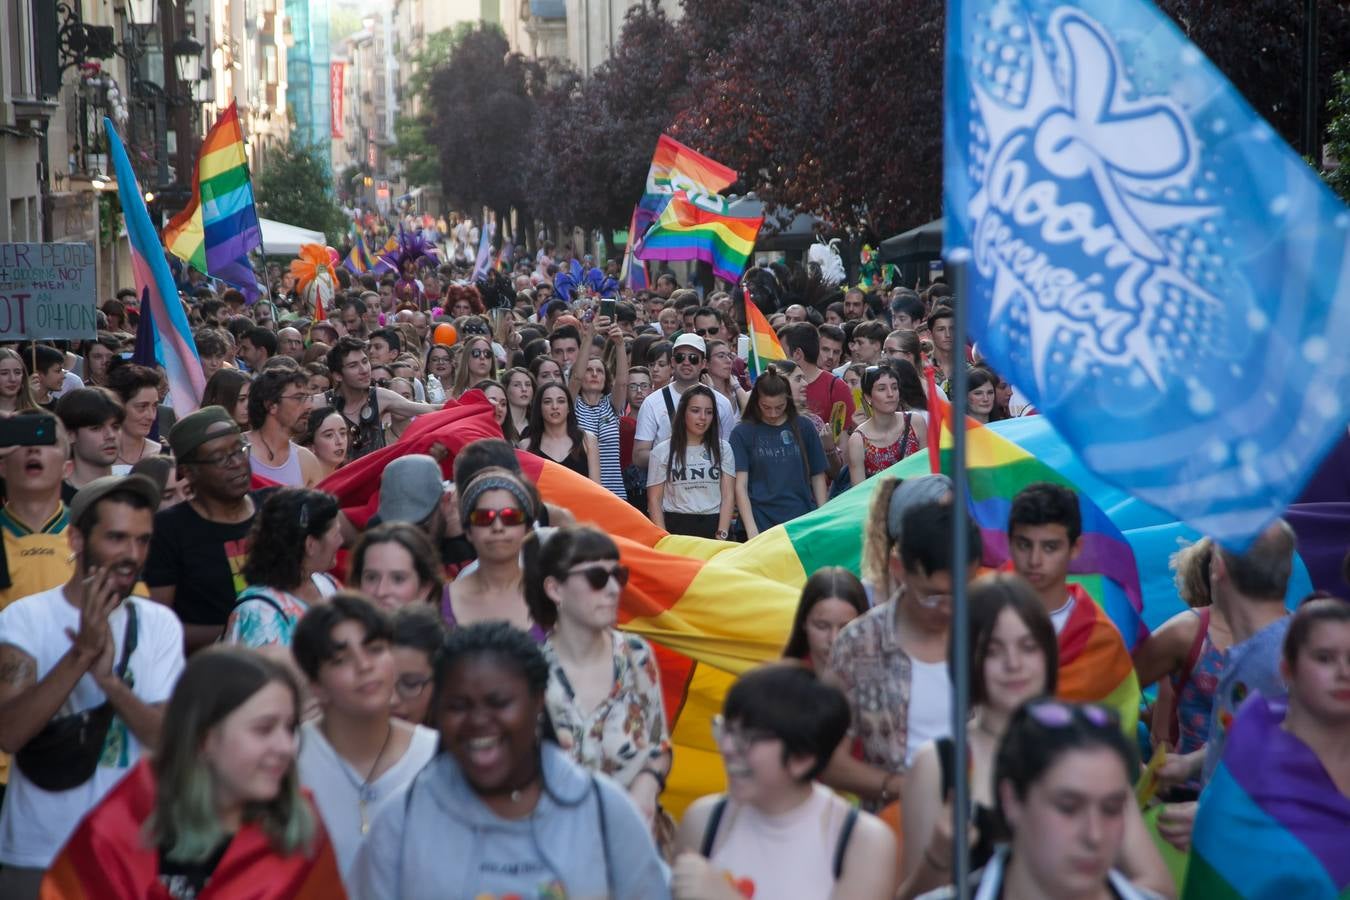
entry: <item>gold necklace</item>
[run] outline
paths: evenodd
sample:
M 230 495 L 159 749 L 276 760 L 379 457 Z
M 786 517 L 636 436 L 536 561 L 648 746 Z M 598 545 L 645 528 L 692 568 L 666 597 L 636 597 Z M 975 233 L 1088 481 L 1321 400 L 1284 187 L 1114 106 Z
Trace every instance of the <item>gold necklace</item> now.
M 369 832 L 368 803 L 374 799 L 370 787 L 371 781 L 375 774 L 392 737 L 394 728 L 392 718 L 388 724 L 388 729 L 380 749 L 371 767 L 363 781 L 358 786 L 345 765 L 341 767 L 344 774 L 357 789 L 358 795 L 358 806 L 360 821 L 360 831 L 363 836 Z M 328 742 L 332 747 L 332 740 L 328 737 Z

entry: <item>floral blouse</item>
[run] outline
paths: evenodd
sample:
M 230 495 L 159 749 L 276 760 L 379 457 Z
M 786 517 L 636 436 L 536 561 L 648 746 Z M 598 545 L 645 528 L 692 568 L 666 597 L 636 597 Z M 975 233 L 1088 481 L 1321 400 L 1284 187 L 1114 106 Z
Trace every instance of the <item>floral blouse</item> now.
M 309 608 L 303 600 L 288 592 L 259 585 L 246 587 L 238 596 L 235 607 L 228 618 L 221 642 L 259 648 L 272 645 L 290 646 L 292 633 L 299 620 Z M 331 577 L 323 573 L 315 573 L 311 577 L 323 597 L 328 597 L 337 591 L 338 585 Z
M 573 690 L 550 642 L 543 647 L 550 666 L 550 677 L 545 697 L 547 710 L 562 749 L 581 766 L 610 776 L 627 788 L 642 769 L 669 749 L 670 744 L 656 659 L 648 643 L 641 637 L 612 629 L 614 682 L 609 696 L 589 713 L 579 708 Z

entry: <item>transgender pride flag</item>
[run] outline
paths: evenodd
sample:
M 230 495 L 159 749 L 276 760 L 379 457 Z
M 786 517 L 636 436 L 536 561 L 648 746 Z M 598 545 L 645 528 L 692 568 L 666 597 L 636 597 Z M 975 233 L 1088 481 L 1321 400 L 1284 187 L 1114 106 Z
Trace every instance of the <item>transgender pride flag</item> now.
M 185 312 L 180 301 L 164 250 L 145 206 L 142 193 L 123 144 L 112 122 L 105 116 L 104 123 L 108 138 L 129 240 L 137 295 L 142 298 L 141 316 L 153 315 L 156 362 L 165 370 L 169 385 L 169 396 L 176 414 L 180 418 L 198 409 L 205 384 L 205 380 Z

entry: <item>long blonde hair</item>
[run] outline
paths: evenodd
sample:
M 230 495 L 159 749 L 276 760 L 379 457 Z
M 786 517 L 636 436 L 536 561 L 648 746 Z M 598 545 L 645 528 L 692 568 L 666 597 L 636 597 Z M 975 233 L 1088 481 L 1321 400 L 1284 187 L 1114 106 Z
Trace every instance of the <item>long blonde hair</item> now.
M 489 379 L 494 381 L 498 379 L 497 362 L 490 337 L 479 334 L 468 336 L 458 345 L 458 359 L 455 371 L 455 377 L 452 393 L 453 398 L 457 399 L 471 387 L 471 379 L 475 384 L 478 380 Z M 470 354 L 475 345 L 480 342 L 485 345 L 488 351 L 491 364 L 490 373 L 481 379 L 471 375 L 469 368 Z
M 32 396 L 28 375 L 28 368 L 24 363 L 22 356 L 14 349 L 7 347 L 0 347 L 0 360 L 12 359 L 20 365 L 21 374 L 19 391 L 15 399 L 15 412 L 39 408 Z

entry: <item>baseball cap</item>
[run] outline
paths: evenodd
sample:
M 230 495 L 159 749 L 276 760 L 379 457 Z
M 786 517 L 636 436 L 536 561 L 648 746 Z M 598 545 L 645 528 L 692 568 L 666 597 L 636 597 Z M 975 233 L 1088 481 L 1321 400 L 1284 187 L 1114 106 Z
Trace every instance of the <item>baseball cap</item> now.
M 78 523 L 85 513 L 104 497 L 116 491 L 130 491 L 143 497 L 149 505 L 152 511 L 157 510 L 162 496 L 162 490 L 151 478 L 142 474 L 110 475 L 95 479 L 79 489 L 71 501 L 69 509 L 70 513 L 69 520 L 73 523 Z
M 673 350 L 677 350 L 682 347 L 690 347 L 696 350 L 701 354 L 706 356 L 707 352 L 705 339 L 695 334 L 690 333 L 680 334 L 673 346 Z
M 227 411 L 221 406 L 211 405 L 202 408 L 177 421 L 170 431 L 168 439 L 174 456 L 179 462 L 183 462 L 200 446 L 210 440 L 232 434 L 240 434 L 240 428 Z
M 442 473 L 439 464 L 430 456 L 423 454 L 411 454 L 396 459 L 385 468 L 381 477 L 380 500 L 377 512 L 381 522 L 393 522 L 398 521 L 416 524 L 428 519 L 439 503 L 443 494 Z

